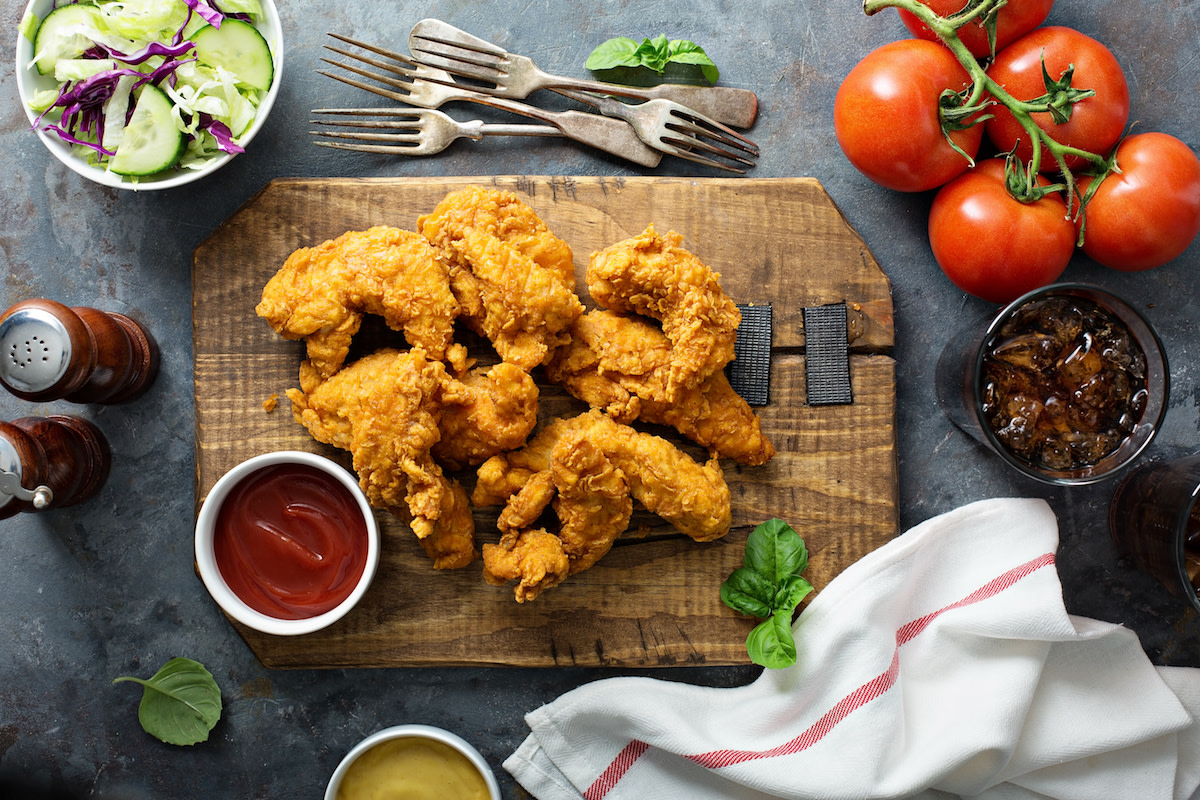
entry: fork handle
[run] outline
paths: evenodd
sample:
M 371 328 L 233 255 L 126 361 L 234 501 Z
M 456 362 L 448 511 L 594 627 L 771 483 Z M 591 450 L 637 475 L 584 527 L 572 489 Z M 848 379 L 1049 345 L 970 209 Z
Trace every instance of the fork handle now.
M 668 99 L 686 106 L 701 114 L 724 124 L 739 128 L 751 128 L 758 114 L 758 99 L 756 93 L 747 89 L 666 83 L 648 87 L 633 87 L 588 80 L 564 78 L 556 76 L 545 76 L 546 84 L 544 88 L 565 88 L 646 100 L 659 99 Z
M 552 125 L 483 123 L 472 129 L 482 136 L 491 135 L 538 136 L 563 136 L 563 132 L 556 126 Z
M 457 90 L 448 99 L 473 102 L 548 122 L 557 128 L 567 137 L 646 167 L 656 167 L 661 161 L 662 153 L 645 144 L 630 125 L 619 119 L 576 111 L 550 111 L 508 99 L 486 95 L 468 90 Z

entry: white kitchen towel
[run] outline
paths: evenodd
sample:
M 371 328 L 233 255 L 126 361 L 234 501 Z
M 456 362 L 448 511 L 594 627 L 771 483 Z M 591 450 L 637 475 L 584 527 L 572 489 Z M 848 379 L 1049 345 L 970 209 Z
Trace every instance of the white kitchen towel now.
M 712 688 L 641 677 L 618 677 L 587 684 L 526 715 L 532 734 L 503 765 L 532 795 L 541 800 L 708 800 L 787 798 L 849 799 L 980 797 L 995 800 L 1054 798 L 1065 800 L 1183 800 L 1200 797 L 1200 669 L 1153 667 L 1134 633 L 1120 626 L 1067 614 L 1055 566 L 1058 532 L 1055 516 L 1044 501 L 1006 498 L 973 503 L 918 525 L 854 564 L 820 591 L 794 624 L 799 663 L 784 670 L 768 670 L 744 688 Z

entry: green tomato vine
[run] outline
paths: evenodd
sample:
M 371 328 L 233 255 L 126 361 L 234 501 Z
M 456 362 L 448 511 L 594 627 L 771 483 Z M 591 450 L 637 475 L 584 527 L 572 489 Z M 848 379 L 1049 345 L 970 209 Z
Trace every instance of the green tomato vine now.
M 1010 111 L 1035 144 L 1030 161 L 1024 165 L 1011 153 L 1007 160 L 1008 188 L 1013 197 L 1023 202 L 1035 202 L 1051 192 L 1064 192 L 1069 212 L 1078 199 L 1080 214 L 1088 198 L 1080 195 L 1074 174 L 1067 164 L 1067 156 L 1086 160 L 1101 176 L 1112 166 L 1105 156 L 1060 143 L 1036 124 L 1032 114 L 1048 112 L 1056 123 L 1069 121 L 1074 104 L 1095 95 L 1093 90 L 1072 87 L 1073 67 L 1055 80 L 1042 67 L 1047 93 L 1026 102 L 1015 98 L 989 75 L 985 67 L 959 39 L 958 30 L 966 24 L 981 23 L 987 30 L 994 49 L 996 16 L 1008 0 L 968 0 L 962 10 L 946 17 L 940 16 L 919 0 L 863 0 L 864 13 L 871 16 L 887 8 L 896 8 L 910 12 L 935 33 L 961 64 L 971 79 L 971 85 L 962 92 L 947 91 L 940 104 L 944 130 L 949 131 L 981 123 L 989 117 L 987 107 L 1000 103 Z M 1040 185 L 1037 177 L 1041 169 L 1043 148 L 1054 159 L 1063 182 Z M 1099 184 L 1098 180 L 1093 183 L 1092 190 Z

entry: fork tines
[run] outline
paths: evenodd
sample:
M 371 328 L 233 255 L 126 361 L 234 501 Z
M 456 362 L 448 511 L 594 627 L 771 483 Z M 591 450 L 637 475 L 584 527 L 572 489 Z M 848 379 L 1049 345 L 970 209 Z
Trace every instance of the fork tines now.
M 310 131 L 310 135 L 346 141 L 315 141 L 315 145 L 339 149 L 394 154 L 406 154 L 419 147 L 422 141 L 421 128 L 421 112 L 415 109 L 348 108 L 344 109 L 314 109 L 312 114 L 327 114 L 351 119 L 311 120 L 309 124 L 357 129 L 361 132 L 323 131 Z M 365 119 L 361 117 L 374 117 L 377 119 Z
M 674 109 L 671 114 L 672 118 L 679 121 L 667 123 L 667 128 L 687 136 L 687 138 L 664 136 L 663 141 L 689 153 L 699 150 L 752 168 L 759 154 L 758 146 L 751 140 L 724 126 L 690 115 L 679 109 Z M 698 161 L 729 169 L 726 165 L 699 158 L 692 158 Z M 689 158 L 682 151 L 674 154 Z
M 503 65 L 508 54 L 503 50 L 498 48 L 494 51 L 471 47 L 463 43 L 444 40 L 415 34 L 409 42 L 417 61 L 446 71 L 456 76 L 478 81 L 486 86 L 495 86 L 509 74 Z M 419 47 L 422 41 L 438 45 L 438 50 L 432 50 Z

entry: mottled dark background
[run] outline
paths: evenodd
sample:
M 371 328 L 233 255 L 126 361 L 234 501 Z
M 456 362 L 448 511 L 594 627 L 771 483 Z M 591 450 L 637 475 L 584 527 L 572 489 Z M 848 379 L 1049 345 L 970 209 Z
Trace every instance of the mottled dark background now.
M 98 421 L 116 454 L 112 476 L 97 498 L 76 508 L 0 522 L 0 773 L 86 796 L 117 798 L 317 798 L 341 756 L 361 738 L 383 726 L 416 721 L 451 728 L 476 744 L 496 768 L 507 798 L 525 795 L 498 766 L 526 735 L 522 714 L 582 683 L 626 671 L 571 669 L 416 669 L 275 672 L 264 669 L 211 601 L 192 570 L 193 430 L 190 269 L 192 250 L 269 179 L 287 176 L 417 176 L 505 174 L 628 175 L 637 173 L 564 140 L 459 142 L 442 155 L 419 161 L 330 152 L 310 144 L 309 109 L 363 103 L 366 97 L 315 74 L 329 31 L 403 48 L 408 28 L 423 16 L 441 17 L 562 73 L 582 75 L 584 58 L 596 44 L 615 35 L 688 37 L 702 44 L 720 65 L 723 82 L 759 92 L 763 112 L 752 134 L 764 150 L 755 177 L 811 176 L 821 180 L 893 281 L 897 337 L 901 521 L 904 528 L 973 500 L 997 496 L 1044 496 L 1058 514 L 1062 533 L 1058 563 L 1069 611 L 1127 625 L 1158 664 L 1200 666 L 1200 625 L 1196 615 L 1117 557 L 1107 535 L 1106 510 L 1113 486 L 1056 490 L 1022 480 L 952 427 L 935 407 L 932 379 L 941 344 L 963 316 L 985 313 L 988 306 L 953 289 L 931 258 L 924 228 L 930 195 L 903 196 L 880 189 L 851 169 L 835 142 L 830 111 L 839 81 L 868 50 L 906 32 L 893 12 L 866 18 L 855 0 L 479 2 L 281 2 L 287 49 L 282 94 L 266 127 L 244 155 L 204 183 L 165 192 L 116 192 L 86 182 L 51 158 L 31 132 L 20 107 L 12 65 L 20 7 L 7 0 L 0 15 L 9 33 L 0 50 L 0 214 L 0 305 L 37 295 L 134 314 L 148 325 L 163 346 L 162 372 L 149 394 L 131 406 L 79 409 L 60 404 L 31 406 L 0 395 L 0 419 L 73 410 Z M 1048 22 L 1073 26 L 1105 42 L 1126 68 L 1132 89 L 1134 118 L 1143 130 L 1165 130 L 1200 148 L 1200 3 L 1196 0 L 1058 0 Z M 1157 325 L 1171 357 L 1173 392 L 1165 427 L 1150 453 L 1157 457 L 1200 450 L 1200 245 L 1172 264 L 1147 274 L 1119 275 L 1078 257 L 1063 278 L 1098 283 L 1130 298 Z M 163 745 L 142 732 L 136 719 L 136 687 L 110 683 L 119 674 L 148 675 L 176 654 L 198 658 L 210 667 L 225 691 L 226 711 L 208 744 L 182 749 Z M 692 668 L 652 671 L 659 678 L 724 686 L 744 684 L 758 673 L 752 668 Z M 687 162 L 667 159 L 654 175 L 705 175 Z

